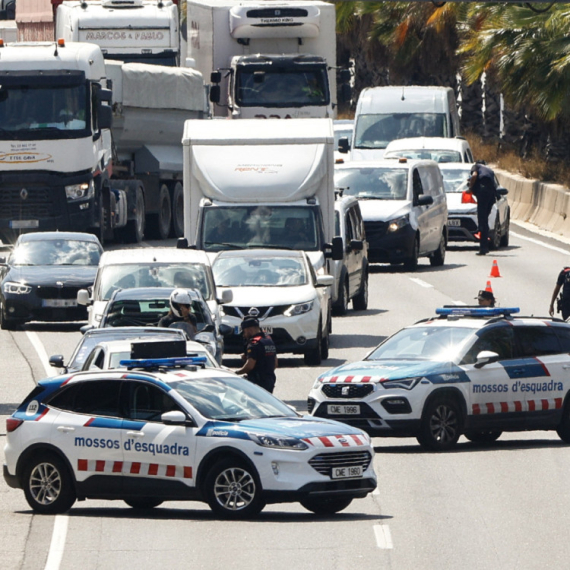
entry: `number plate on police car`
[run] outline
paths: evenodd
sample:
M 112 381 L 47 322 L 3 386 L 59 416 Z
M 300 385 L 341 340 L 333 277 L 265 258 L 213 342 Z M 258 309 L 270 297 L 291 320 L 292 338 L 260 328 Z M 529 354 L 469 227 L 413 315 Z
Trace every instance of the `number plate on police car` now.
M 77 300 L 73 299 L 44 299 L 41 304 L 45 307 L 59 308 L 66 307 L 78 307 Z
M 348 466 L 346 467 L 333 467 L 331 471 L 331 479 L 343 479 L 348 478 L 363 477 L 363 466 Z
M 327 407 L 329 415 L 360 415 L 360 405 L 328 405 Z
M 461 225 L 461 220 L 459 219 L 448 219 L 448 225 L 454 227 L 460 227 Z

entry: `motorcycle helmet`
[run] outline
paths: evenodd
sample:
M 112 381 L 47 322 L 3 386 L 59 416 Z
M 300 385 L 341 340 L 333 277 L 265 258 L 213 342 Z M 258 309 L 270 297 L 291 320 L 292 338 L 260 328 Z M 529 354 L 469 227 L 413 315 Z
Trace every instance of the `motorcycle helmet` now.
M 182 315 L 180 309 L 180 305 L 185 305 L 192 306 L 192 301 L 191 296 L 188 290 L 179 288 L 173 290 L 170 296 L 170 306 L 173 314 L 181 319 Z

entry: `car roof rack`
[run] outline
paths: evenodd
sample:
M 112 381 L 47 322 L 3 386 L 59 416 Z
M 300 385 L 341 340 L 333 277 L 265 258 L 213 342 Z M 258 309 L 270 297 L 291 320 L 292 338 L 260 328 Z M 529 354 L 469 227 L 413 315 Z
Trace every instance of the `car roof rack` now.
M 187 366 L 200 366 L 204 369 L 208 358 L 202 356 L 198 356 L 194 357 L 181 357 L 163 358 L 141 359 L 126 359 L 120 361 L 120 365 L 125 367 L 130 370 L 135 369 L 143 369 L 148 370 L 164 368 L 163 369 L 186 367 Z

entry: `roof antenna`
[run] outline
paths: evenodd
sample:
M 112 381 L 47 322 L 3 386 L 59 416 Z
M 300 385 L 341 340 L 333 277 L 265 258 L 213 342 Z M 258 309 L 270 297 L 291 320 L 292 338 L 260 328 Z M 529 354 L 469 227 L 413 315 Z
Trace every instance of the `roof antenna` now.
M 402 87 L 402 91 L 401 100 L 404 101 L 405 99 L 405 95 L 404 91 L 405 87 L 403 85 Z

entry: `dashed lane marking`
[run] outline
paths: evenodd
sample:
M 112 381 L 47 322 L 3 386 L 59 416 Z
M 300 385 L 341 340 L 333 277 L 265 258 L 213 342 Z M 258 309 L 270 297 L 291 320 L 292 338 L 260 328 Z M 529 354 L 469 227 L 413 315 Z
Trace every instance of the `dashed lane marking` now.
M 65 545 L 69 519 L 67 515 L 57 515 L 55 518 L 53 532 L 47 560 L 44 570 L 59 570 L 63 556 Z
M 374 525 L 373 527 L 376 540 L 378 548 L 383 549 L 392 549 L 393 545 L 390 530 L 388 525 L 379 524 L 381 525 Z
M 433 285 L 430 284 L 418 278 L 409 278 L 411 281 L 425 288 L 433 288 Z

